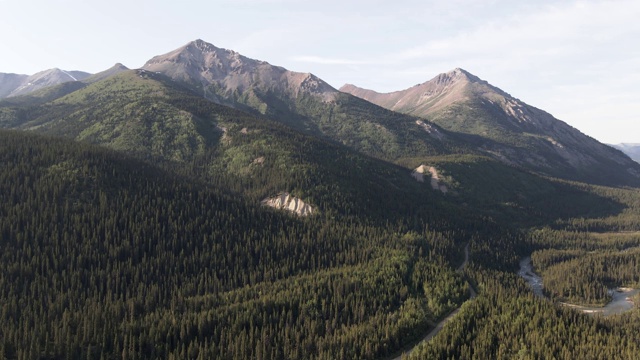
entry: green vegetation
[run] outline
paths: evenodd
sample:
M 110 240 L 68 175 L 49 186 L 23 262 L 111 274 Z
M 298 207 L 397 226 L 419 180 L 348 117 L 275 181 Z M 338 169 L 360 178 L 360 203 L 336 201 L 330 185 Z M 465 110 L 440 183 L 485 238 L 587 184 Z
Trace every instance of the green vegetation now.
M 448 259 L 459 260 L 457 235 L 425 229 L 422 223 L 412 232 L 403 224 L 370 224 L 351 218 L 315 217 L 299 219 L 260 207 L 230 194 L 223 186 L 176 176 L 117 153 L 68 142 L 12 132 L 2 132 L 0 181 L 5 199 L 0 206 L 1 262 L 0 301 L 3 305 L 0 326 L 4 330 L 0 348 L 6 358 L 127 357 L 164 357 L 242 358 L 259 356 L 297 358 L 325 357 L 343 351 L 346 357 L 375 358 L 396 350 L 465 298 L 464 283 L 453 271 Z
M 255 106 L 262 115 L 253 115 L 209 102 L 161 75 L 143 71 L 127 71 L 72 91 L 48 90 L 51 96 L 0 103 L 0 124 L 69 138 L 50 138 L 23 132 L 0 131 L 0 354 L 9 359 L 55 358 L 375 359 L 388 357 L 418 340 L 452 309 L 463 308 L 444 330 L 412 355 L 417 358 L 634 358 L 638 351 L 638 309 L 622 317 L 595 318 L 555 305 L 556 300 L 596 305 L 607 301 L 607 288 L 640 285 L 640 235 L 628 231 L 640 231 L 640 194 L 636 188 L 610 188 L 543 177 L 480 155 L 473 148 L 494 140 L 441 130 L 446 140 L 437 140 L 415 123 L 415 118 L 399 115 L 346 95 L 325 103 L 312 96 L 300 96 L 293 104 L 259 89 L 242 95 L 246 106 Z M 316 215 L 302 218 L 261 206 L 260 201 L 285 190 L 320 209 Z M 545 282 L 545 292 L 552 300 L 535 298 L 515 272 L 521 257 L 529 255 Z M 411 170 L 422 164 L 436 167 L 449 192 L 444 194 L 410 177 Z M 468 243 L 471 250 L 470 263 L 462 273 L 456 272 Z M 467 281 L 480 293 L 477 298 L 467 300 Z
M 57 85 L 44 88 L 25 95 L 6 98 L 0 100 L 0 106 L 9 106 L 38 105 L 53 101 L 61 97 L 78 90 L 86 86 L 86 83 L 79 81 L 70 81 Z
M 267 117 L 302 132 L 335 141 L 363 153 L 386 160 L 396 160 L 402 157 L 420 155 L 431 155 L 474 151 L 457 134 L 447 132 L 437 127 L 445 136 L 443 140 L 432 137 L 415 123 L 417 118 L 390 111 L 353 96 L 343 93 L 336 93 L 328 96 L 336 97 L 328 101 L 319 95 L 302 92 L 296 96 L 286 93 L 281 93 L 259 87 L 252 88 L 242 93 L 235 92 L 230 95 L 223 87 L 211 85 L 208 89 L 217 98 L 226 99 L 220 102 Z
M 474 301 L 465 303 L 456 317 L 430 342 L 421 346 L 411 354 L 410 359 L 576 359 L 632 359 L 637 357 L 640 346 L 636 340 L 640 335 L 640 313 L 636 310 L 624 316 L 604 319 L 591 317 L 573 310 L 559 307 L 551 302 L 527 294 L 522 280 L 512 274 L 507 277 L 505 273 L 483 272 L 478 274 L 477 281 L 482 284 L 482 293 Z
M 522 257 L 532 251 L 533 264 L 544 279 L 544 289 L 550 300 L 535 297 L 527 288 L 525 283 L 512 272 L 496 271 L 495 263 L 501 258 L 485 259 L 489 252 L 479 253 L 478 249 L 486 248 L 491 243 L 502 252 L 518 252 L 514 249 L 484 237 L 474 238 L 472 255 L 476 268 L 469 269 L 466 273 L 478 287 L 480 295 L 472 301 L 465 303 L 459 313 L 445 329 L 429 343 L 423 344 L 408 358 L 422 359 L 463 358 L 469 359 L 510 358 L 536 359 L 543 358 L 629 359 L 637 357 L 639 346 L 636 341 L 640 333 L 638 307 L 622 315 L 605 318 L 583 314 L 576 310 L 559 306 L 558 301 L 589 305 L 602 305 L 609 300 L 608 289 L 622 286 L 639 287 L 638 248 L 640 237 L 637 232 L 616 232 L 617 227 L 640 229 L 639 191 L 635 190 L 582 186 L 583 190 L 590 187 L 592 193 L 607 194 L 609 199 L 615 199 L 626 208 L 616 216 L 600 215 L 590 221 L 585 218 L 554 223 L 556 230 L 546 227 L 534 230 L 515 240 Z M 575 229 L 593 227 L 592 222 L 597 223 L 602 233 L 579 231 Z M 502 256 L 503 264 L 509 259 Z
M 451 131 L 479 135 L 510 146 L 522 146 L 526 148 L 531 144 L 522 144 L 520 136 L 516 136 L 516 132 L 520 130 L 505 113 L 490 105 L 486 104 L 478 105 L 472 101 L 453 103 L 444 109 L 429 116 L 429 119 Z
M 640 233 L 609 233 L 605 234 L 583 233 L 568 233 L 546 229 L 538 232 L 534 235 L 534 243 L 545 243 L 545 247 L 541 250 L 535 251 L 532 255 L 532 260 L 537 270 L 545 280 L 545 289 L 548 294 L 558 300 L 574 304 L 602 306 L 611 299 L 608 289 L 620 287 L 640 288 Z

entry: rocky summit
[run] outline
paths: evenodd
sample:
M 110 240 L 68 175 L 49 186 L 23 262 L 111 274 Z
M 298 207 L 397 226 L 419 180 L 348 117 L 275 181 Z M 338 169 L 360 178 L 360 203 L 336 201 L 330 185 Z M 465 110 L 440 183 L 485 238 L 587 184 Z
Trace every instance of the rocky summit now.
M 295 98 L 302 93 L 312 93 L 330 99 L 337 91 L 325 82 L 310 73 L 301 73 L 289 71 L 281 67 L 271 65 L 267 62 L 248 58 L 234 51 L 220 48 L 201 40 L 195 40 L 175 50 L 163 55 L 155 56 L 144 65 L 143 69 L 164 74 L 177 81 L 189 84 L 193 88 L 200 92 L 204 97 L 214 101 L 233 105 L 243 102 L 244 98 L 254 96 L 256 92 L 260 90 L 283 94 Z
M 601 183 L 621 182 L 629 184 L 636 183 L 640 177 L 640 168 L 621 152 L 599 142 L 544 111 L 529 105 L 463 69 L 457 68 L 449 72 L 441 74 L 428 81 L 404 90 L 388 93 L 379 93 L 347 84 L 339 89 L 388 109 L 423 118 L 451 131 L 472 135 L 492 142 L 478 142 L 478 148 L 485 153 L 508 164 L 575 180 L 597 179 Z
M 6 74 L 0 73 L 0 98 L 11 97 L 28 94 L 40 89 L 68 82 L 80 81 L 92 75 L 88 73 L 79 71 L 67 71 L 56 68 L 51 69 L 39 72 L 30 76 L 26 75 L 10 74 Z

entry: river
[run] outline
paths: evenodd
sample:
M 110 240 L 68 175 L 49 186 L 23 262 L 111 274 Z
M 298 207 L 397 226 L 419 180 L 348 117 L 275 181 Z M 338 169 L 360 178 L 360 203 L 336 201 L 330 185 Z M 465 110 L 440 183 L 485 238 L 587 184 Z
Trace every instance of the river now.
M 562 305 L 574 308 L 585 313 L 596 314 L 600 314 L 604 316 L 609 316 L 623 313 L 633 309 L 634 304 L 631 298 L 639 293 L 640 293 L 640 289 L 622 288 L 612 289 L 611 288 L 610 293 L 612 296 L 612 300 L 603 307 L 590 307 L 571 304 L 561 303 Z
M 524 257 L 520 262 L 520 270 L 518 271 L 518 275 L 525 279 L 532 289 L 535 295 L 540 297 L 544 297 L 543 290 L 543 282 L 541 277 L 536 274 L 533 270 L 532 262 L 531 257 Z
M 600 314 L 604 316 L 608 316 L 623 313 L 632 309 L 634 304 L 631 300 L 632 297 L 640 293 L 640 289 L 620 288 L 608 290 L 612 296 L 612 300 L 603 307 L 589 307 L 565 303 L 560 303 L 561 305 L 574 308 L 585 313 L 594 314 Z M 520 269 L 517 274 L 525 279 L 531 288 L 535 295 L 546 298 L 543 293 L 543 279 L 533 271 L 533 267 L 531 261 L 531 257 L 525 257 L 520 262 Z

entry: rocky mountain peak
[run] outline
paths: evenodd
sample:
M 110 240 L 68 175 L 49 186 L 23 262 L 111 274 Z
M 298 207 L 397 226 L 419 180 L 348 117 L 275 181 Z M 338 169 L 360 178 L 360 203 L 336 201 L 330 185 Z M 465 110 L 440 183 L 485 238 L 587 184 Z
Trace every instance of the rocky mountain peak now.
M 299 85 L 299 91 L 303 91 L 308 93 L 317 94 L 331 93 L 335 92 L 335 89 L 321 79 L 314 75 L 310 73 L 305 73 L 302 80 Z
M 107 78 L 117 74 L 121 72 L 129 70 L 129 68 L 124 65 L 120 63 L 117 63 L 108 69 L 101 72 L 95 74 L 85 80 L 84 82 L 89 83 L 91 83 L 99 81 Z
M 194 80 L 198 83 L 208 83 L 212 81 L 218 81 L 223 79 L 231 74 L 245 74 L 254 72 L 257 66 L 268 65 L 266 62 L 250 59 L 243 56 L 235 51 L 219 48 L 202 40 L 198 39 L 164 55 L 155 56 L 144 65 L 143 69 L 164 73 L 175 79 L 186 80 Z
M 350 84 L 348 83 L 339 88 L 340 91 L 350 93 L 353 91 L 359 90 L 360 88 L 353 84 Z
M 115 65 L 111 67 L 111 69 L 124 70 L 128 70 L 130 69 L 121 63 L 116 63 Z
M 187 44 L 173 51 L 163 55 L 155 56 L 144 65 L 143 68 L 151 67 L 153 64 L 172 63 L 183 63 L 189 65 L 199 65 L 203 68 L 212 67 L 223 67 L 228 68 L 239 67 L 242 65 L 249 65 L 268 64 L 265 62 L 256 60 L 245 57 L 235 51 L 216 47 L 212 44 L 199 39 Z
M 612 161 L 621 167 L 636 169 L 636 165 L 626 158 L 547 113 L 525 103 L 459 67 L 451 71 L 440 74 L 428 81 L 404 90 L 383 94 L 351 86 L 343 86 L 341 90 L 391 110 L 427 119 L 451 131 L 462 132 L 491 139 L 494 143 L 487 143 L 483 149 L 488 154 L 508 164 L 532 168 L 546 173 L 565 174 L 579 172 L 590 172 L 594 178 L 601 176 L 594 170 L 603 165 L 610 166 Z M 537 149 L 535 153 L 529 149 Z
M 202 40 L 196 40 L 187 44 L 182 52 L 188 54 L 192 56 L 198 56 L 204 58 L 210 57 L 217 58 L 240 59 L 240 54 L 232 50 L 225 49 L 219 48 L 213 45 Z
M 440 74 L 430 81 L 440 85 L 447 85 L 461 81 L 466 81 L 470 80 L 470 74 L 462 69 L 458 68 L 445 73 Z
M 155 56 L 144 65 L 142 69 L 162 73 L 176 80 L 188 83 L 199 91 L 203 91 L 205 97 L 211 100 L 233 106 L 235 101 L 231 101 L 226 97 L 230 93 L 242 94 L 249 91 L 253 97 L 255 93 L 275 93 L 285 94 L 289 97 L 296 97 L 302 93 L 317 94 L 336 93 L 335 89 L 320 79 L 309 73 L 300 73 L 289 71 L 281 67 L 271 65 L 263 61 L 248 58 L 234 51 L 219 48 L 202 40 L 198 39 L 164 55 Z
M 57 68 L 47 69 L 27 77 L 21 77 L 19 82 L 14 84 L 13 89 L 5 96 L 10 97 L 28 94 L 37 90 L 50 86 L 56 85 L 67 82 L 83 80 L 91 75 L 91 74 L 79 71 L 68 71 Z
M 196 39 L 196 40 L 190 42 L 185 46 L 189 47 L 193 47 L 203 52 L 207 52 L 219 50 L 220 49 L 216 47 L 212 44 L 206 42 L 200 39 Z

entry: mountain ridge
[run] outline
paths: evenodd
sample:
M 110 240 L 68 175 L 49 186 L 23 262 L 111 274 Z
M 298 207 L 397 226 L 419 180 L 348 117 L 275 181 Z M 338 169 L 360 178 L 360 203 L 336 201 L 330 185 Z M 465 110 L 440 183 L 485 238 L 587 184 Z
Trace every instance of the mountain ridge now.
M 576 175 L 573 179 L 597 178 L 606 182 L 606 176 L 599 175 L 597 169 L 612 166 L 618 169 L 614 173 L 626 172 L 633 179 L 630 183 L 636 183 L 640 178 L 640 168 L 625 155 L 599 142 L 546 112 L 527 104 L 459 67 L 449 72 L 440 74 L 428 81 L 406 89 L 388 93 L 380 93 L 350 85 L 344 86 L 340 89 L 391 110 L 396 111 L 430 120 L 448 130 L 483 136 L 494 140 L 503 145 L 490 149 L 486 147 L 486 152 L 508 163 L 517 164 L 557 176 L 563 173 Z
M 73 81 L 80 81 L 92 75 L 85 72 L 75 70 L 71 71 L 64 70 L 57 68 L 44 70 L 32 75 L 10 74 L 0 73 L 0 99 L 3 98 L 25 95 L 47 87 Z
M 383 94 L 346 85 L 339 91 L 311 73 L 294 72 L 267 62 L 248 58 L 232 50 L 223 49 L 199 39 L 166 53 L 152 57 L 141 69 L 152 74 L 161 74 L 177 84 L 213 102 L 274 120 L 300 131 L 340 143 L 368 155 L 395 162 L 404 158 L 462 153 L 473 153 L 492 157 L 512 166 L 566 179 L 616 185 L 640 186 L 640 167 L 623 153 L 603 145 L 549 114 L 525 103 L 463 69 L 457 68 L 409 89 Z M 125 69 L 120 63 L 110 69 L 79 82 L 52 88 L 30 98 L 12 97 L 14 104 L 43 103 L 74 92 L 90 83 L 109 78 Z M 57 71 L 68 79 L 72 75 Z M 6 124 L 16 124 L 13 119 Z
M 257 60 L 246 57 L 234 51 L 217 47 L 202 40 L 198 39 L 165 54 L 155 56 L 143 65 L 142 69 L 163 73 L 173 79 L 189 83 L 196 88 L 200 87 L 204 97 L 216 101 L 221 101 L 220 97 L 206 89 L 215 82 L 220 85 L 224 84 L 228 93 L 238 92 L 242 93 L 248 90 L 257 83 L 277 86 L 274 90 L 285 91 L 297 97 L 301 88 L 322 95 L 334 93 L 338 91 L 311 73 L 291 72 L 282 67 L 272 65 L 265 61 Z
M 451 71 L 439 74 L 431 80 L 411 87 L 403 90 L 399 90 L 386 93 L 380 93 L 373 90 L 364 89 L 352 84 L 346 84 L 339 88 L 340 91 L 349 93 L 394 111 L 398 111 L 418 116 L 424 115 L 419 111 L 424 106 L 418 102 L 431 99 L 430 106 L 428 110 L 433 111 L 439 109 L 438 103 L 444 100 L 453 101 L 450 99 L 440 99 L 439 97 L 443 95 L 452 96 L 456 97 L 453 102 L 465 97 L 463 86 L 469 83 L 477 83 L 489 86 L 495 90 L 508 95 L 501 90 L 492 86 L 487 82 L 461 68 L 456 68 Z M 407 104 L 414 97 L 419 96 L 419 100 L 414 100 L 415 103 Z M 401 111 L 408 106 L 415 108 L 411 111 Z M 435 100 L 435 106 L 432 104 Z
M 640 163 L 640 143 L 622 143 L 618 144 L 613 144 L 609 145 L 621 151 L 626 154 L 632 159 L 637 162 Z
M 465 147 L 461 140 L 453 140 L 455 135 L 437 138 L 429 135 L 417 124 L 415 118 L 389 111 L 353 96 L 339 91 L 311 73 L 294 72 L 262 61 L 247 58 L 233 51 L 218 48 L 201 40 L 196 40 L 166 54 L 153 57 L 143 68 L 166 76 L 214 102 L 275 120 L 303 132 L 335 141 L 376 157 L 392 159 L 410 155 L 407 150 L 407 144 L 418 150 L 421 155 L 445 153 L 446 142 L 456 143 L 458 147 Z M 439 127 L 430 124 L 434 129 Z

